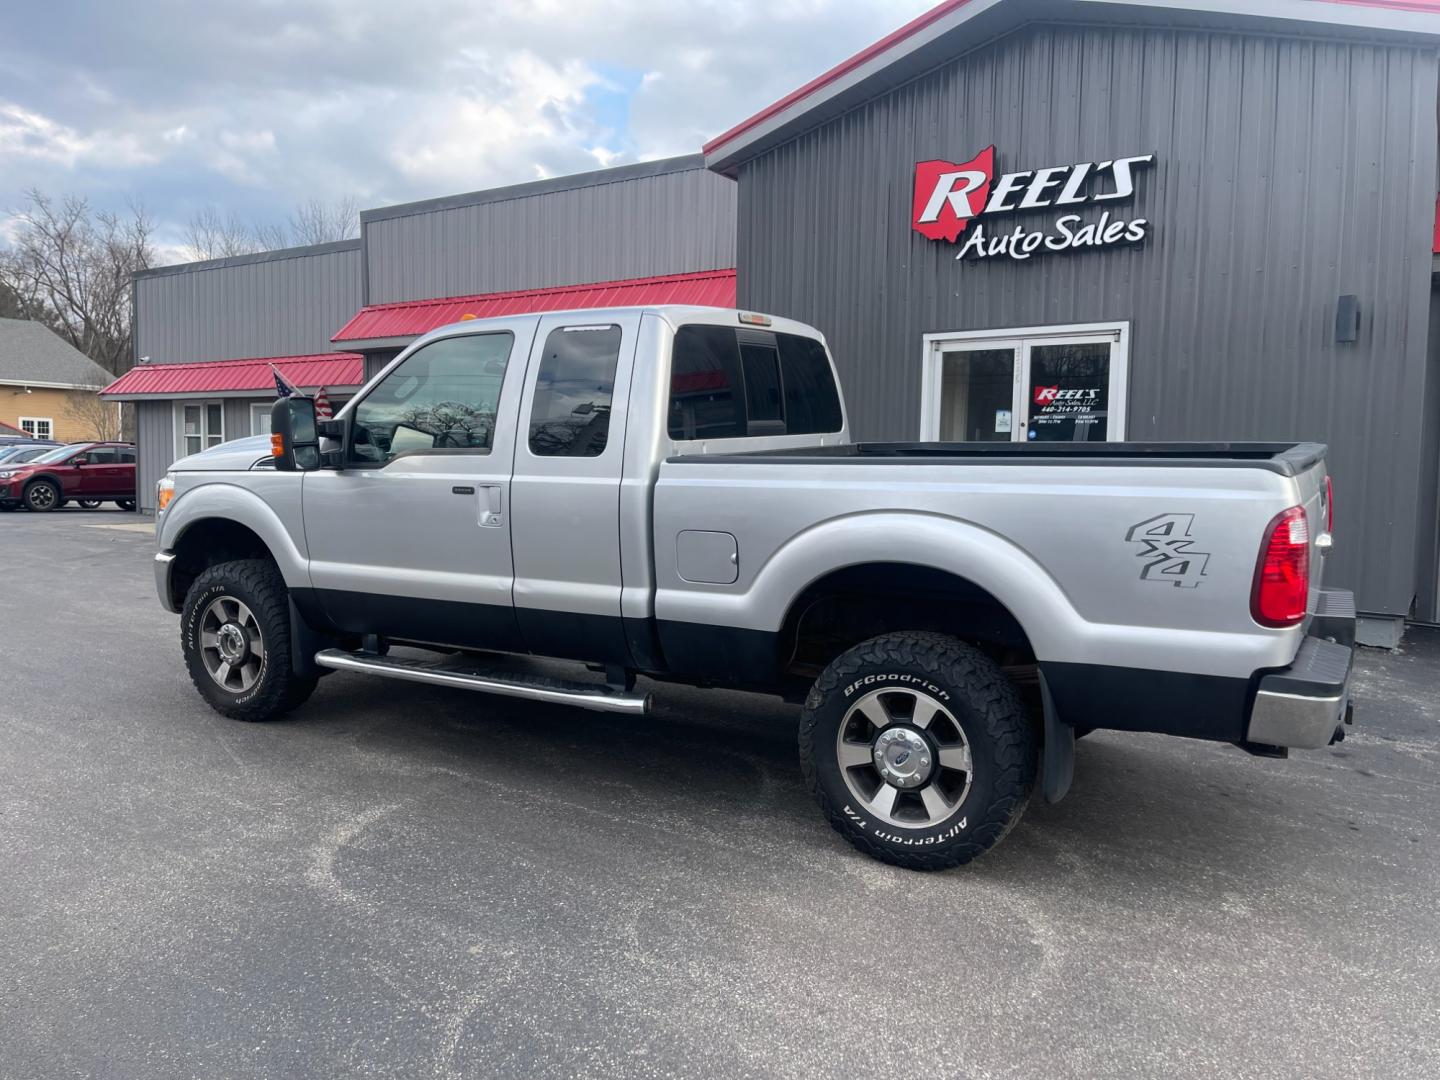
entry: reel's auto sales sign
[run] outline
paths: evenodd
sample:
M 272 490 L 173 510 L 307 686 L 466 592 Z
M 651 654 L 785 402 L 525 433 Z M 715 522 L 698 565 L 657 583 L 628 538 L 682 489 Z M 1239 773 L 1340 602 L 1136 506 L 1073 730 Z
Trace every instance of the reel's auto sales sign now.
M 1126 220 L 1105 209 L 1096 215 L 1091 208 L 1098 204 L 1121 203 L 1134 198 L 1137 171 L 1155 164 L 1154 154 L 1002 174 L 996 178 L 994 145 L 967 162 L 923 161 L 916 164 L 911 226 L 927 238 L 962 244 L 955 258 L 983 259 L 1004 256 L 1024 261 L 1038 254 L 1100 249 L 1143 242 L 1149 231 L 1149 222 L 1143 218 Z M 1039 210 L 1055 210 L 1059 215 L 1044 228 L 1007 230 L 988 219 Z

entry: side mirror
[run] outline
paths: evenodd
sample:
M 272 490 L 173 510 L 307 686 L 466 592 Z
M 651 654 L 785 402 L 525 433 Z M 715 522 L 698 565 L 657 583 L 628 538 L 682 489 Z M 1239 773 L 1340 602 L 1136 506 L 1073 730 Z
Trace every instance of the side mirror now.
M 89 459 L 82 455 L 71 459 L 69 464 L 73 466 L 83 466 L 89 464 Z
M 317 469 L 320 465 L 319 441 L 313 400 L 298 395 L 277 399 L 272 408 L 272 426 L 271 445 L 276 469 L 280 471 L 305 471 Z

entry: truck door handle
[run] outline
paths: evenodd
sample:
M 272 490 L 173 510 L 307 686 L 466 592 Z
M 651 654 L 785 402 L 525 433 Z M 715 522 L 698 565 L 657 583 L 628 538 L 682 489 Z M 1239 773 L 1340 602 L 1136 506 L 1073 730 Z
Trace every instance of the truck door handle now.
M 504 525 L 503 514 L 503 488 L 499 485 L 481 485 L 479 492 L 479 511 L 478 524 L 483 527 L 500 527 Z

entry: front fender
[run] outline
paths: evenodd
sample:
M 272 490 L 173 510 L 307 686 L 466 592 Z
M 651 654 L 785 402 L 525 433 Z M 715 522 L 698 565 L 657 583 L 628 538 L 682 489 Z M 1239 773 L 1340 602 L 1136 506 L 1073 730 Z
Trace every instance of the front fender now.
M 171 552 L 178 546 L 186 531 L 202 521 L 219 520 L 243 525 L 257 535 L 270 552 L 289 588 L 308 588 L 310 584 L 300 509 L 300 485 L 293 474 L 267 475 L 257 472 L 245 474 L 246 487 L 223 481 L 208 480 L 178 494 L 157 520 L 157 542 L 161 552 Z

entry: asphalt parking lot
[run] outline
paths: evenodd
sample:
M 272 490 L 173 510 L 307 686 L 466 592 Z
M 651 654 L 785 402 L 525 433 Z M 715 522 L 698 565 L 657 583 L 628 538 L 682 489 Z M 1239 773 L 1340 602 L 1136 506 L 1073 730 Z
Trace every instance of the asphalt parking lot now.
M 1079 745 L 1075 790 L 1059 807 L 1035 805 L 1002 847 L 971 867 L 936 876 L 895 870 L 858 855 L 826 826 L 804 792 L 794 750 L 795 712 L 767 699 L 657 687 L 658 715 L 640 721 L 335 674 L 289 722 L 252 726 L 225 720 L 201 705 L 180 664 L 177 621 L 155 603 L 144 519 L 108 510 L 0 517 L 0 686 L 0 1077 L 596 1076 L 657 1077 L 1436 1077 L 1440 1068 L 1440 635 L 1415 630 L 1401 652 L 1362 655 L 1357 725 L 1344 745 L 1282 761 L 1256 760 L 1231 747 L 1099 732 Z

